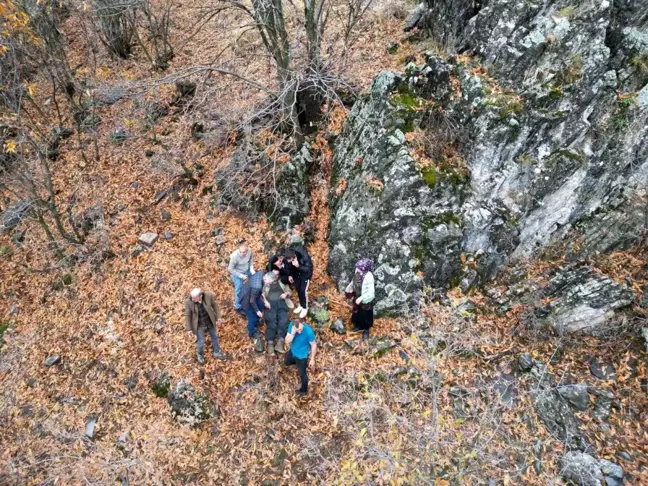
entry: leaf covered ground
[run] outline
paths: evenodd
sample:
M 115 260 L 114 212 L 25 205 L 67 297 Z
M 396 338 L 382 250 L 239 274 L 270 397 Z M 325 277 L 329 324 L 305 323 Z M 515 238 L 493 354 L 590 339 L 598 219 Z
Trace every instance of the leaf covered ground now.
M 99 79 L 106 86 L 126 84 L 134 95 L 97 109 L 99 161 L 81 159 L 76 139 L 67 140 L 56 163 L 56 185 L 62 199 L 74 195 L 80 207 L 98 206 L 103 214 L 84 250 L 84 261 L 70 268 L 53 264 L 39 229 L 28 225 L 23 246 L 16 248 L 9 235 L 0 236 L 0 290 L 3 346 L 0 351 L 0 484 L 17 484 L 475 484 L 558 484 L 561 442 L 550 436 L 536 417 L 529 392 L 536 386 L 531 377 L 516 373 L 511 365 L 522 351 L 548 364 L 550 372 L 569 382 L 585 382 L 614 391 L 617 399 L 608 423 L 597 423 L 587 411 L 578 414 L 599 455 L 623 464 L 630 484 L 648 484 L 647 396 L 641 385 L 646 378 L 646 353 L 635 341 L 582 339 L 557 340 L 524 328 L 524 306 L 515 307 L 501 316 L 482 294 L 471 295 L 477 310 L 461 311 L 466 297 L 455 291 L 444 304 L 432 304 L 405 317 L 378 319 L 371 342 L 361 343 L 355 335 L 340 336 L 325 328 L 318 332 L 319 352 L 310 395 L 302 400 L 293 396 L 297 378 L 294 370 L 282 370 L 276 360 L 255 354 L 246 335 L 244 320 L 231 309 L 232 286 L 227 276 L 226 263 L 238 237 L 247 236 L 258 259 L 263 261 L 285 236 L 272 232 L 266 220 L 248 221 L 213 204 L 213 170 L 228 160 L 232 144 L 211 144 L 191 139 L 190 129 L 198 114 L 244 107 L 256 100 L 254 93 L 231 80 L 201 90 L 193 113 L 172 104 L 175 88 L 162 77 L 151 85 L 150 72 L 136 58 L 118 62 L 106 57 L 100 58 Z M 311 296 L 328 296 L 332 318 L 348 319 L 349 307 L 326 274 L 330 151 L 321 131 L 311 143 L 319 153 L 320 172 L 313 176 L 311 221 L 316 235 L 310 250 L 316 265 Z M 386 54 L 387 39 L 401 40 L 401 20 L 378 9 L 351 57 L 350 79 L 365 88 L 378 70 L 402 68 L 404 57 L 416 50 L 406 45 L 394 56 Z M 223 350 L 233 358 L 223 363 L 209 358 L 202 368 L 195 361 L 195 341 L 183 328 L 183 299 L 194 285 L 214 292 L 225 315 L 219 333 Z M 157 397 L 151 384 L 164 372 L 175 382 L 184 378 L 218 403 L 219 415 L 196 430 L 181 426 L 172 419 L 166 399 Z M 229 34 L 225 20 L 212 30 L 202 30 L 182 44 L 171 69 L 208 64 Z M 600 263 L 622 278 L 644 264 L 638 256 L 618 255 Z M 254 79 L 270 76 L 267 58 L 246 63 L 240 52 L 228 60 Z M 197 185 L 181 184 L 177 195 L 154 204 L 155 196 L 178 180 L 178 161 L 190 169 Z M 618 381 L 596 382 L 588 368 L 592 355 L 615 365 Z M 169 106 L 170 113 L 151 127 L 144 123 L 146 105 L 152 100 Z M 178 24 L 191 27 L 201 15 L 200 5 L 190 2 L 179 6 Z M 149 250 L 133 255 L 140 233 L 155 230 L 161 239 Z M 503 373 L 514 377 L 512 403 L 492 381 Z M 90 415 L 98 418 L 93 440 L 85 437 L 85 423 Z M 338 131 L 345 114 L 335 110 L 327 131 Z M 114 144 L 109 135 L 118 128 L 130 134 L 124 143 Z M 86 66 L 81 44 L 71 53 L 72 63 Z M 46 368 L 46 357 L 60 356 L 60 363 Z M 44 107 L 47 101 L 36 83 L 35 96 Z M 168 222 L 159 217 L 163 207 L 172 215 Z M 618 459 L 620 450 L 630 454 L 632 461 Z M 253 42 L 239 47 L 257 52 Z M 225 243 L 213 237 L 219 227 Z M 549 362 L 560 348 L 561 359 Z M 71 34 L 80 26 L 66 25 Z M 531 278 L 544 278 L 540 269 Z

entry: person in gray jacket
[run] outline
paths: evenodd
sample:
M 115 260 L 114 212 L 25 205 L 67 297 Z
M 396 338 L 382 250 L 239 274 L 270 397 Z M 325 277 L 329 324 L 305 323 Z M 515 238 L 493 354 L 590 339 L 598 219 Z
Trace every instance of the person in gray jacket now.
M 244 286 L 248 279 L 254 272 L 253 262 L 254 264 L 253 254 L 248 245 L 246 239 L 241 239 L 238 243 L 238 249 L 231 254 L 229 263 L 228 270 L 234 283 L 235 290 L 234 295 L 234 309 L 243 314 L 242 294 Z

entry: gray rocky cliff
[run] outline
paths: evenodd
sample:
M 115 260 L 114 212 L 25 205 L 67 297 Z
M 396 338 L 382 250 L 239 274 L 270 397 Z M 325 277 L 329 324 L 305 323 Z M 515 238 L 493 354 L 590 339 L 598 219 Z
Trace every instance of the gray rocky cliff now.
M 648 173 L 648 39 L 646 5 L 637 1 L 568 1 L 524 2 L 493 0 L 466 11 L 473 15 L 460 26 L 451 26 L 453 35 L 462 34 L 461 49 L 470 56 L 444 57 L 428 54 L 424 65 L 409 64 L 402 75 L 383 73 L 375 79 L 370 95 L 355 105 L 335 146 L 331 210 L 329 270 L 340 286 L 347 284 L 355 258 L 368 255 L 377 261 L 377 311 L 399 310 L 402 303 L 411 303 L 424 283 L 443 288 L 462 280 L 491 279 L 503 265 L 533 258 L 553 248 L 574 258 L 626 248 L 636 241 L 645 226 Z M 405 139 L 405 132 L 419 128 L 437 144 L 427 148 L 434 165 L 423 168 L 414 161 L 413 148 Z M 443 143 L 454 147 L 464 162 L 463 169 L 448 162 Z M 476 275 L 460 260 L 460 253 L 476 263 Z

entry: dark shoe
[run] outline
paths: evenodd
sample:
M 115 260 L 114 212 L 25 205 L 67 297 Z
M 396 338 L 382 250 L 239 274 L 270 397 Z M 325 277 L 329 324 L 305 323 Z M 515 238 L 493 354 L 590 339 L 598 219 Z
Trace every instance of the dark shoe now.
M 301 389 L 296 390 L 296 394 L 298 397 L 302 397 L 307 395 L 307 390 L 304 390 L 300 388 Z
M 363 332 L 363 330 L 355 326 L 351 329 L 352 330 L 349 332 L 353 333 L 359 333 Z
M 283 338 L 279 338 L 274 348 L 277 353 L 281 353 L 282 354 L 286 352 L 285 349 L 285 341 Z
M 247 315 L 245 311 L 241 308 L 235 308 L 235 312 L 244 317 L 247 317 Z
M 202 355 L 198 354 L 197 356 L 197 360 L 201 365 L 205 363 L 204 357 Z
M 362 340 L 367 340 L 369 337 L 369 330 L 364 330 L 362 334 Z
M 221 352 L 219 351 L 220 352 L 215 352 L 213 353 L 213 357 L 220 360 L 226 360 L 227 358 L 227 356 Z
M 267 355 L 270 356 L 275 356 L 275 349 L 273 341 L 268 341 L 267 344 Z
M 258 336 L 254 338 L 254 348 L 257 353 L 262 353 L 264 350 L 264 344 L 262 338 Z

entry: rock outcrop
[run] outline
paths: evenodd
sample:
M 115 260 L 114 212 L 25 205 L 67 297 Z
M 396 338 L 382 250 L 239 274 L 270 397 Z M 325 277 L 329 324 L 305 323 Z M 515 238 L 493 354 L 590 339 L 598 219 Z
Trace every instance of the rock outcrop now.
M 594 271 L 593 267 L 582 267 L 577 269 L 560 272 L 550 281 L 549 285 L 544 291 L 544 296 L 552 300 L 547 307 L 548 314 L 547 319 L 558 331 L 577 332 L 585 332 L 591 334 L 600 334 L 607 331 L 606 326 L 613 318 L 616 310 L 631 304 L 634 298 L 634 294 L 628 287 Z
M 461 236 L 459 209 L 462 201 L 463 184 L 449 177 L 439 176 L 436 171 L 422 172 L 417 168 L 407 144 L 404 132 L 416 113 L 412 106 L 407 106 L 409 98 L 392 97 L 392 92 L 404 84 L 404 79 L 393 73 L 382 73 L 374 81 L 369 96 L 354 107 L 346 122 L 336 145 L 333 166 L 329 244 L 331 248 L 328 269 L 341 288 L 351 281 L 354 261 L 363 256 L 372 257 L 375 261 L 377 312 L 399 308 L 421 289 L 425 278 L 438 284 L 447 283 L 458 271 Z
M 180 423 L 191 426 L 196 426 L 206 420 L 215 416 L 217 412 L 216 407 L 211 402 L 209 398 L 201 394 L 197 393 L 193 386 L 182 380 L 170 392 L 169 390 L 167 399 L 174 417 Z
M 642 1 L 584 3 L 573 0 L 522 3 L 509 0 L 493 0 L 461 11 L 460 24 L 439 25 L 439 29 L 451 29 L 444 37 L 470 56 L 440 58 L 430 53 L 424 65 L 408 64 L 403 75 L 382 72 L 375 80 L 369 95 L 355 104 L 335 147 L 331 211 L 329 271 L 341 287 L 346 284 L 357 256 L 373 256 L 377 263 L 377 310 L 402 309 L 402 304 L 414 301 L 423 282 L 441 288 L 462 279 L 461 252 L 477 264 L 477 282 L 491 279 L 502 265 L 540 256 L 552 247 L 576 257 L 626 248 L 636 241 L 644 226 L 646 189 L 648 181 L 648 76 L 640 61 L 648 55 L 648 34 L 640 28 Z M 419 128 L 430 142 L 420 147 L 407 140 L 406 133 Z M 432 22 L 443 17 L 441 10 L 420 15 L 420 22 Z M 428 156 L 427 164 L 422 163 L 421 150 Z

